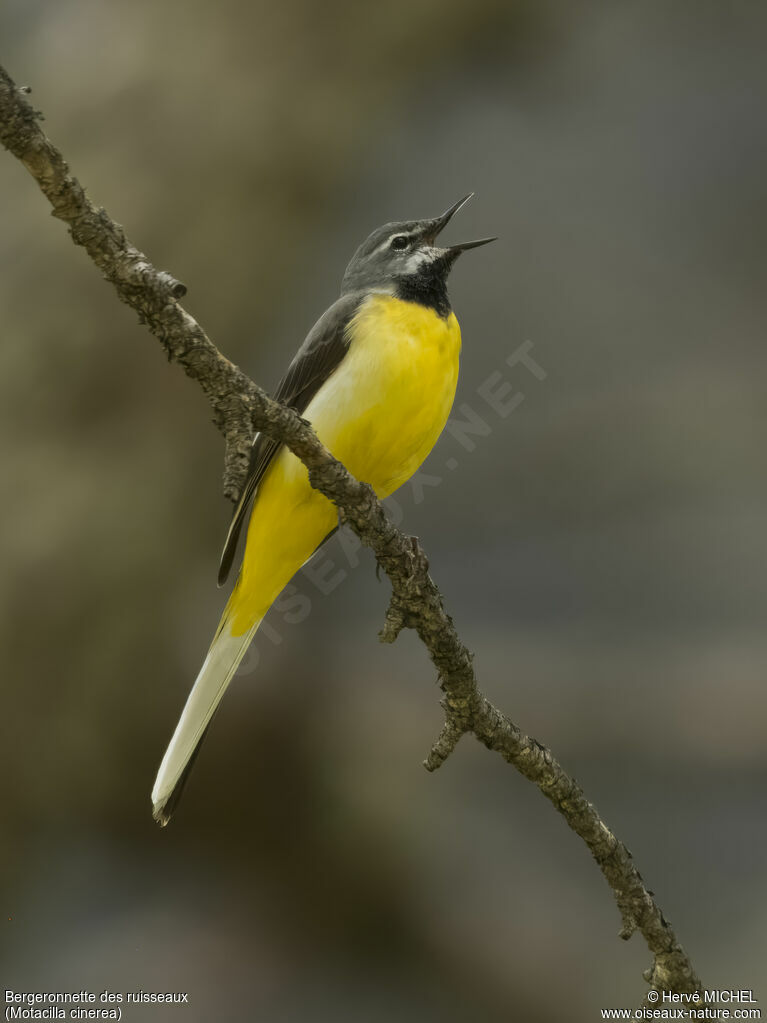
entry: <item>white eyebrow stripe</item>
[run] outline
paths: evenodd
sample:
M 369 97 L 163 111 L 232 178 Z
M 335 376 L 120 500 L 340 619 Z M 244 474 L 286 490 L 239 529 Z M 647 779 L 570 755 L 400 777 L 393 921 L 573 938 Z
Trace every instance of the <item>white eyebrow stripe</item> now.
M 408 232 L 402 231 L 395 231 L 380 243 L 375 251 L 378 252 L 385 248 L 389 247 L 393 238 L 402 236 L 412 240 L 416 233 L 415 231 Z

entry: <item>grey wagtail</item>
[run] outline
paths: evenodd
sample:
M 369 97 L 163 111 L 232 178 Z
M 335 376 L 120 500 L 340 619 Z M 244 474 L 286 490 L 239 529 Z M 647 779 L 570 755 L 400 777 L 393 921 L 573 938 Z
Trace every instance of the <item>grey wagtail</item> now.
M 447 247 L 438 246 L 435 239 L 471 194 L 436 218 L 387 224 L 375 230 L 359 248 L 346 268 L 339 297 L 313 326 L 274 395 L 311 422 L 321 442 L 359 479 L 371 484 L 379 498 L 387 497 L 415 473 L 435 444 L 447 421 L 457 386 L 461 333 L 447 294 L 447 278 L 458 255 L 496 239 L 487 238 Z M 168 823 L 211 718 L 268 609 L 291 578 L 337 527 L 337 511 L 331 502 L 310 486 L 306 467 L 286 448 L 259 433 L 253 443 L 249 475 L 233 515 L 220 563 L 219 584 L 225 581 L 233 561 L 240 531 L 249 513 L 245 547 L 238 578 L 158 772 L 152 793 L 153 815 L 162 826 Z

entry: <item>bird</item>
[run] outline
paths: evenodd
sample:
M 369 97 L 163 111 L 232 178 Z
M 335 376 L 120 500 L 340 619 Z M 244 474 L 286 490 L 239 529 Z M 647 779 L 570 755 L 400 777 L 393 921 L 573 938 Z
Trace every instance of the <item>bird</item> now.
M 433 447 L 447 422 L 457 387 L 462 334 L 446 291 L 449 274 L 459 254 L 497 239 L 490 237 L 444 247 L 436 242 L 441 232 L 473 194 L 468 194 L 435 218 L 387 223 L 373 231 L 355 252 L 343 275 L 340 296 L 314 323 L 273 396 L 311 423 L 319 439 L 354 477 L 370 484 L 381 500 L 413 476 Z M 338 528 L 338 513 L 331 501 L 311 487 L 304 463 L 278 442 L 259 432 L 253 442 L 248 475 L 231 520 L 220 563 L 218 584 L 223 586 L 234 562 L 239 536 L 248 521 L 239 573 L 213 639 L 160 766 L 151 795 L 153 818 L 162 826 L 168 825 L 218 705 L 267 611 L 294 574 Z

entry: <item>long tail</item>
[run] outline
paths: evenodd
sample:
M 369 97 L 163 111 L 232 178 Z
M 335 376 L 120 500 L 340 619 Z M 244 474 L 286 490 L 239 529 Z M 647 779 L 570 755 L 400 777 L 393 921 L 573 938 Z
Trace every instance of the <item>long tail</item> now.
M 161 826 L 167 825 L 178 802 L 183 788 L 209 724 L 259 625 L 260 619 L 245 634 L 232 636 L 229 627 L 229 606 L 227 606 L 205 660 L 187 700 L 185 707 L 159 769 L 152 792 L 153 816 Z

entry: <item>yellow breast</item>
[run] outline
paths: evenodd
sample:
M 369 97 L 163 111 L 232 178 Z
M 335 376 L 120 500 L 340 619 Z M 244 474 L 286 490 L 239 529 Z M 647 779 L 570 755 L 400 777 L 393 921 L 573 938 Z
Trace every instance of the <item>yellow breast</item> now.
M 457 386 L 461 331 L 452 312 L 446 320 L 424 307 L 380 293 L 367 298 L 348 327 L 350 347 L 340 366 L 322 386 L 303 414 L 313 425 L 321 441 L 358 479 L 371 484 L 379 497 L 386 497 L 413 475 L 435 443 L 447 420 Z M 242 634 L 265 614 L 275 597 L 338 522 L 334 505 L 309 485 L 306 467 L 284 447 L 266 472 L 255 499 L 240 576 L 229 606 L 230 629 L 234 635 Z
M 349 326 L 350 348 L 345 360 L 307 409 L 306 416 L 313 424 L 321 440 L 358 478 L 372 485 L 380 497 L 388 495 L 412 475 L 431 450 L 444 427 L 454 398 L 457 383 L 461 342 L 459 325 L 453 313 L 446 319 L 439 317 L 432 309 L 377 293 L 366 300 Z

